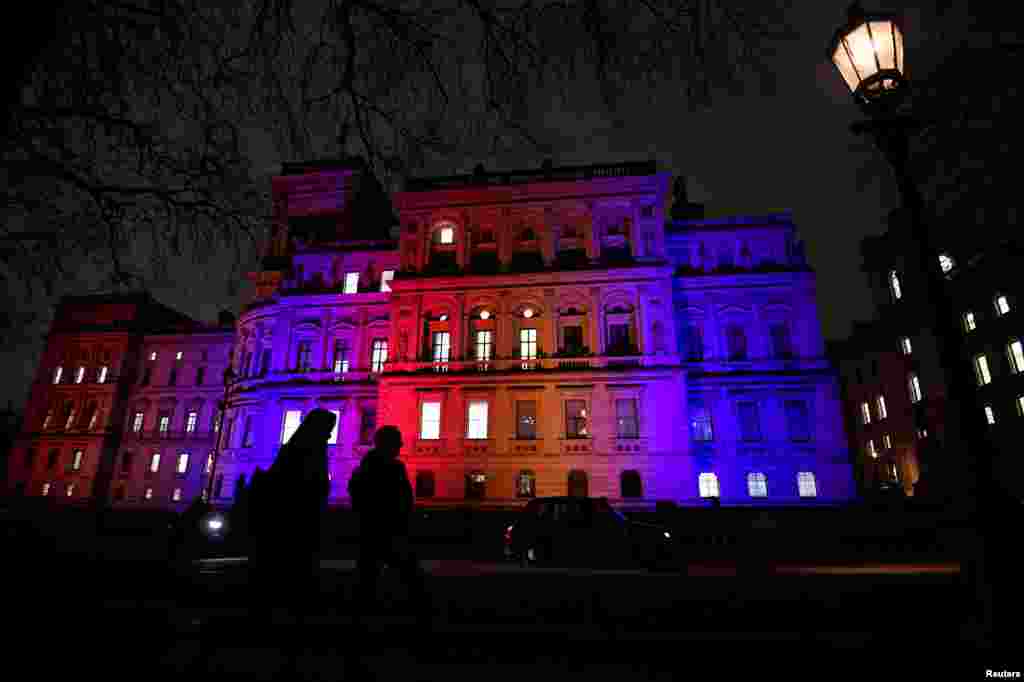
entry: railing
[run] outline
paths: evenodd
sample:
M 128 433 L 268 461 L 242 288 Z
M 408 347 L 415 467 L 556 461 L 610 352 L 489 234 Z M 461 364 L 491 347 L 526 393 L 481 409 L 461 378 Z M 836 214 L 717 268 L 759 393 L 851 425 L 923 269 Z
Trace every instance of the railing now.
M 332 369 L 312 369 L 306 370 L 297 368 L 288 370 L 274 370 L 269 372 L 236 377 L 234 381 L 234 385 L 243 387 L 264 382 L 272 381 L 276 382 L 300 379 L 315 383 L 334 383 L 357 382 L 373 380 L 380 374 L 366 369 L 351 369 L 346 372 L 336 372 Z
M 652 161 L 645 162 L 628 162 L 613 164 L 601 164 L 586 166 L 569 166 L 487 173 L 487 172 L 453 176 L 426 178 L 410 178 L 406 184 L 406 191 L 423 191 L 472 186 L 504 185 L 531 182 L 591 180 L 597 178 L 610 178 L 652 175 L 657 173 L 657 163 Z
M 212 430 L 195 430 L 191 431 L 183 430 L 171 430 L 161 431 L 158 429 L 150 429 L 142 431 L 137 431 L 129 430 L 126 434 L 126 438 L 136 440 L 196 440 L 216 437 L 216 432 Z
M 679 360 L 675 354 L 657 355 L 615 356 L 596 356 L 572 358 L 547 358 L 525 359 L 508 358 L 487 360 L 462 360 L 443 362 L 421 361 L 395 361 L 386 363 L 385 373 L 398 372 L 433 374 L 508 372 L 521 371 L 587 371 L 607 369 L 635 369 L 672 364 L 678 364 Z

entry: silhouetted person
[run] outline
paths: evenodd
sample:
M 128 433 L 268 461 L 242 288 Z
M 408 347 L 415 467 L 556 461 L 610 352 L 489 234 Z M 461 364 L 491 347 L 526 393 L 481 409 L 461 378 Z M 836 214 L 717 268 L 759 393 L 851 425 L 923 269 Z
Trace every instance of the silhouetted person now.
M 322 409 L 313 409 L 306 417 L 286 444 L 282 446 L 270 469 L 264 476 L 254 477 L 249 495 L 250 513 L 250 563 L 255 581 L 261 592 L 291 593 L 306 608 L 318 589 L 318 565 L 323 523 L 327 508 L 330 485 L 327 462 L 327 442 L 337 420 L 332 413 Z M 256 594 L 256 599 L 277 598 L 279 594 Z
M 376 597 L 376 586 L 381 562 L 399 571 L 407 584 L 421 620 L 430 617 L 430 606 L 425 583 L 425 577 L 410 546 L 409 533 L 410 516 L 413 510 L 413 493 L 405 466 L 398 457 L 402 444 L 401 432 L 394 426 L 383 426 L 375 434 L 375 448 L 367 453 L 353 474 L 348 487 L 353 507 L 359 513 L 360 547 L 357 570 L 359 579 L 357 598 L 359 615 L 366 615 Z

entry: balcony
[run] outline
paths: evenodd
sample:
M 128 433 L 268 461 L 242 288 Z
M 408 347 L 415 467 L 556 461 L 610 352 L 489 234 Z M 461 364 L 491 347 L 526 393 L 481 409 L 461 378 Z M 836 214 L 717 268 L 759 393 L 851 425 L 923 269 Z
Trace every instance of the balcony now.
M 495 439 L 476 439 L 464 438 L 462 441 L 462 450 L 464 455 L 472 455 L 483 456 L 495 454 Z
M 312 383 L 330 383 L 363 382 L 375 380 L 379 373 L 372 372 L 367 369 L 351 369 L 347 372 L 335 372 L 333 368 L 313 369 L 303 369 L 296 368 L 288 370 L 275 370 L 264 373 L 238 377 L 233 382 L 233 387 L 246 388 L 258 385 L 262 383 L 275 383 L 301 381 Z
M 535 439 L 509 439 L 508 452 L 513 455 L 535 455 L 544 454 L 545 439 L 537 438 Z
M 675 356 L 657 356 L 640 355 L 631 357 L 615 356 L 595 356 L 572 358 L 554 358 L 550 357 L 531 359 L 505 358 L 486 360 L 458 360 L 440 363 L 429 361 L 400 361 L 388 362 L 385 367 L 385 373 L 459 374 L 471 374 L 532 371 L 541 372 L 581 371 L 639 369 L 662 365 L 668 363 L 675 364 L 679 359 Z

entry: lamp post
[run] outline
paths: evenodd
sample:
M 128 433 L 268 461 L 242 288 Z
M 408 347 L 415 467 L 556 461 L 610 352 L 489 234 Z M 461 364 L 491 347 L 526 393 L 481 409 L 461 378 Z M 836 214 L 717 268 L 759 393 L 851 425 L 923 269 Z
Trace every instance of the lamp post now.
M 993 475 L 991 450 L 966 372 L 962 371 L 962 337 L 954 304 L 947 291 L 937 249 L 925 223 L 923 198 L 907 167 L 910 134 L 921 127 L 920 120 L 907 112 L 906 102 L 909 86 L 904 74 L 903 32 L 897 16 L 885 13 L 866 13 L 856 1 L 849 7 L 847 24 L 836 31 L 829 46 L 828 55 L 849 88 L 855 101 L 869 119 L 852 124 L 851 131 L 859 135 L 868 134 L 893 168 L 902 203 L 907 213 L 910 240 L 918 247 L 909 249 L 910 264 L 923 276 L 920 300 L 915 302 L 923 319 L 931 324 L 937 346 L 938 356 L 946 374 L 947 418 L 957 418 L 958 433 L 947 428 L 947 451 L 952 440 L 965 480 L 960 480 L 959 500 L 973 519 L 979 532 L 972 564 L 968 564 L 982 607 L 983 628 L 990 629 L 992 597 L 988 563 L 983 560 L 986 549 L 992 547 L 992 539 L 986 538 L 998 526 L 990 496 L 999 493 Z M 924 462 L 922 475 L 926 482 L 934 478 L 935 462 Z M 951 466 L 948 457 L 942 466 Z M 951 483 L 948 469 L 945 480 Z
M 204 493 L 207 503 L 212 506 L 213 504 L 213 489 L 221 446 L 222 435 L 225 431 L 227 410 L 230 390 L 235 375 L 231 368 L 230 361 L 223 374 L 224 396 L 220 406 L 220 424 L 218 430 L 206 488 Z

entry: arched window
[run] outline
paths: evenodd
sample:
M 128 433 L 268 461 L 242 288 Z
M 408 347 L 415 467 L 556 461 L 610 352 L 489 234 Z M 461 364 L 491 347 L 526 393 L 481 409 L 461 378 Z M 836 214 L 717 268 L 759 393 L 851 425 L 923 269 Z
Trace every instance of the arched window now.
M 588 497 L 588 477 L 585 471 L 573 469 L 568 474 L 568 495 L 572 497 Z
M 419 471 L 416 475 L 416 482 L 415 493 L 417 498 L 432 498 L 435 494 L 435 477 L 433 471 Z
M 635 470 L 627 470 L 622 472 L 620 479 L 621 496 L 624 498 L 642 498 L 642 484 L 640 474 Z
M 750 497 L 767 497 L 767 485 L 765 473 L 757 472 L 752 472 L 747 475 L 748 491 Z
M 521 498 L 532 498 L 536 496 L 536 474 L 531 470 L 522 470 L 517 474 L 516 489 L 516 497 Z
M 699 474 L 699 493 L 702 498 L 717 498 L 720 496 L 718 479 L 716 473 L 706 473 Z
M 745 332 L 742 326 L 738 324 L 729 324 L 726 328 L 727 352 L 729 360 L 747 360 L 747 341 Z

